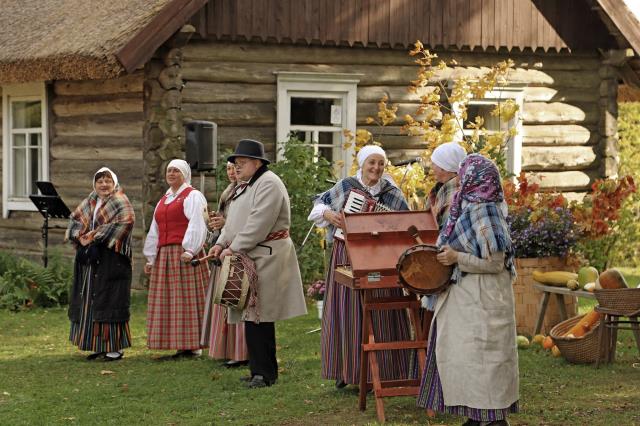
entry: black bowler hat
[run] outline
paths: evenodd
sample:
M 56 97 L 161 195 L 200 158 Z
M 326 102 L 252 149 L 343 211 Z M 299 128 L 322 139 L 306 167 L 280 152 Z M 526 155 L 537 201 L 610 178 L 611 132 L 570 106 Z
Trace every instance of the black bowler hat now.
M 235 163 L 235 157 L 245 157 L 252 158 L 262 160 L 265 164 L 269 164 L 271 162 L 265 156 L 264 150 L 264 146 L 261 142 L 254 140 L 248 139 L 240 140 L 236 147 L 235 152 L 226 159 L 230 162 Z

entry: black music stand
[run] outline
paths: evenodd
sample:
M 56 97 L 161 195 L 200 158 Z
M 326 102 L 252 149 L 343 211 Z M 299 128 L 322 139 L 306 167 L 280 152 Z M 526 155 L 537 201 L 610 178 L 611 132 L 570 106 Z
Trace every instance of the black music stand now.
M 41 229 L 44 248 L 42 257 L 45 268 L 48 264 L 48 230 L 56 227 L 49 227 L 49 218 L 68 219 L 71 212 L 60 197 L 52 183 L 45 181 L 36 181 L 35 183 L 42 195 L 36 194 L 29 195 L 29 197 L 38 210 L 44 216 L 44 222 Z

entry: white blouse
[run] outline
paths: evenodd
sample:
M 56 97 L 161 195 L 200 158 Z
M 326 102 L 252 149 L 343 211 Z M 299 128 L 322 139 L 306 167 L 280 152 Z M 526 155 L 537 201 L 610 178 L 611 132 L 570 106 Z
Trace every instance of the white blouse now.
M 313 222 L 320 228 L 327 227 L 330 223 L 326 220 L 325 220 L 323 215 L 326 210 L 331 210 L 330 206 L 325 204 L 318 198 L 315 202 L 314 206 L 311 211 L 308 217 L 308 220 Z M 376 196 L 381 190 L 382 186 L 382 177 L 374 186 L 366 186 L 362 180 L 360 170 L 355 176 L 359 183 L 364 186 L 367 190 L 372 196 Z
M 182 241 L 182 247 L 184 251 L 189 252 L 195 256 L 202 248 L 205 242 L 207 233 L 207 229 L 203 213 L 207 207 L 206 199 L 202 193 L 194 189 L 189 194 L 185 199 L 183 203 L 183 209 L 185 217 L 189 220 L 188 226 Z M 155 219 L 155 210 L 154 217 L 145 241 L 143 252 L 149 264 L 154 264 L 158 249 L 159 232 L 157 223 Z M 165 205 L 172 203 L 182 191 L 189 186 L 185 183 L 174 193 L 170 187 L 166 193 Z

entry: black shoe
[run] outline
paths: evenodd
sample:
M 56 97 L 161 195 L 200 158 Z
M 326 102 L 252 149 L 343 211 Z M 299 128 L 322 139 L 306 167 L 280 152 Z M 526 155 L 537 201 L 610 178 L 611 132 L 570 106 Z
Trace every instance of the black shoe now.
M 223 364 L 224 367 L 229 368 L 235 368 L 248 365 L 249 363 L 249 361 L 248 360 L 238 361 L 233 360 L 229 360 Z
M 200 351 L 188 350 L 180 350 L 170 357 L 173 359 L 190 358 L 200 357 L 201 353 Z
M 463 426 L 480 426 L 481 424 L 480 422 L 469 418 L 466 422 L 461 425 Z
M 253 378 L 252 374 L 247 376 L 244 376 L 239 378 L 240 381 L 243 382 L 251 382 Z
M 111 356 L 108 354 L 105 355 L 103 361 L 107 362 L 118 361 L 122 359 L 124 355 L 124 353 L 122 352 L 115 352 L 118 354 L 115 356 Z
M 91 354 L 86 357 L 87 360 L 96 360 L 96 359 L 104 357 L 106 354 L 106 352 L 96 352 Z
M 338 389 L 341 389 L 347 386 L 347 384 L 344 380 L 340 379 L 337 379 L 335 383 L 335 387 Z
M 266 380 L 262 375 L 254 375 L 251 380 L 247 383 L 246 387 L 250 389 L 268 387 L 274 384 L 275 384 L 275 380 L 273 381 Z

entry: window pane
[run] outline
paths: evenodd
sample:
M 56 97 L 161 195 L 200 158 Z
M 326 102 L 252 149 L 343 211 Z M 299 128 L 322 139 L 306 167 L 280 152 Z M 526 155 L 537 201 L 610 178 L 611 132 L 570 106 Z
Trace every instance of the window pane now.
M 26 135 L 24 134 L 14 134 L 13 137 L 13 146 L 16 147 L 25 147 L 26 143 Z
M 26 168 L 26 149 L 22 148 L 13 148 L 13 159 L 12 169 L 13 187 L 9 194 L 14 197 L 24 197 L 27 195 Z
M 39 101 L 16 101 L 11 103 L 12 107 L 12 128 L 37 128 L 41 127 L 41 102 Z
M 467 119 L 464 124 L 465 129 L 469 128 L 468 123 L 475 121 L 475 117 L 479 116 L 484 119 L 484 126 L 487 130 L 492 131 L 497 131 L 501 130 L 500 122 L 500 118 L 496 116 L 491 116 L 491 111 L 495 109 L 496 104 L 469 104 L 467 107 Z M 503 127 L 504 129 L 508 123 L 503 123 Z
M 38 190 L 35 184 L 36 181 L 40 180 L 40 158 L 41 158 L 40 154 L 41 148 L 35 147 L 30 150 L 30 171 L 29 169 L 30 180 L 29 184 L 30 188 L 29 194 L 37 194 Z
M 33 133 L 29 135 L 29 145 L 32 147 L 40 147 L 41 145 L 41 137 L 42 137 L 41 133 Z
M 324 125 L 331 126 L 331 107 L 334 103 L 334 99 L 321 99 L 299 98 L 291 98 L 291 125 Z

